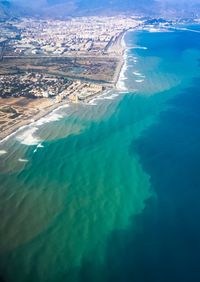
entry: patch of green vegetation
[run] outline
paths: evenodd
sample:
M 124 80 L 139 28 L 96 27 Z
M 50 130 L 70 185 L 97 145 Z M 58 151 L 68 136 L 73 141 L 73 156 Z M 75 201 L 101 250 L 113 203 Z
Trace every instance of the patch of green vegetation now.
M 18 114 L 16 110 L 10 106 L 4 106 L 0 108 L 0 111 L 4 113 Z

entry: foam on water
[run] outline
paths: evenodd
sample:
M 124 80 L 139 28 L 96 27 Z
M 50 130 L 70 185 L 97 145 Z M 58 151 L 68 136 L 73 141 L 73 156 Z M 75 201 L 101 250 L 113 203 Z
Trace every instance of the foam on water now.
M 120 81 L 119 83 L 118 81 L 117 89 L 120 91 L 127 91 L 127 89 L 125 85 L 125 82 L 124 81 Z
M 27 159 L 19 158 L 18 161 L 20 162 L 24 162 L 24 163 L 29 161 Z
M 17 136 L 16 139 L 25 145 L 37 145 L 40 140 L 33 136 L 32 134 L 36 132 L 39 126 L 44 125 L 44 124 L 60 120 L 62 117 L 63 119 L 63 115 L 56 113 L 62 109 L 70 107 L 68 103 L 57 108 L 50 113 L 36 121 L 34 119 L 30 119 L 31 123 L 27 125 L 23 126 L 3 139 L 1 141 L 0 139 L 0 143 L 2 143 L 14 136 Z M 27 130 L 21 134 L 21 132 L 25 130 L 26 128 Z M 32 129 L 30 128 L 31 126 L 32 128 Z
M 135 71 L 132 73 L 136 76 L 143 78 L 146 78 L 144 77 L 146 76 L 141 73 L 137 71 Z
M 37 148 L 43 148 L 45 146 L 41 144 L 43 143 L 41 143 L 37 145 Z
M 111 93 L 110 89 L 109 91 L 106 91 L 106 92 L 99 96 L 94 98 L 95 99 L 90 100 L 88 104 L 86 105 L 95 106 L 96 106 L 98 101 L 107 100 L 112 100 L 119 96 L 119 94 L 115 93 L 111 94 Z
M 60 120 L 63 116 L 60 114 L 55 113 L 55 111 L 45 117 L 42 118 L 35 123 L 36 126 L 40 126 L 46 123 L 48 123 Z M 59 109 L 56 109 L 57 112 Z
M 131 49 L 135 49 L 144 50 L 148 50 L 148 48 L 144 46 L 136 46 L 129 48 Z
M 37 145 L 39 144 L 41 140 L 36 136 L 35 135 L 38 129 L 38 127 L 35 127 L 29 126 L 29 128 L 23 132 L 19 134 L 17 134 L 16 139 L 22 143 L 20 144 L 29 145 L 27 146 Z
M 127 89 L 125 82 L 127 80 L 126 73 L 128 68 L 127 63 L 127 57 L 128 56 L 124 55 L 124 60 L 125 62 L 122 68 L 117 84 L 117 89 L 121 91 L 126 91 Z
M 22 126 L 22 127 L 18 129 L 14 132 L 7 136 L 1 140 L 0 139 L 0 144 L 5 142 L 9 139 L 14 136 L 21 131 L 27 127 L 28 126 Z
M 112 100 L 120 95 L 118 94 L 112 94 L 112 95 L 104 97 L 104 99 L 111 100 Z
M 133 74 L 137 76 L 142 76 L 142 74 L 140 72 L 136 71 L 134 71 Z
M 0 150 L 0 156 L 8 153 L 7 152 L 6 150 Z
M 97 103 L 94 102 L 98 99 L 93 98 L 95 99 L 90 100 L 87 105 L 93 106 L 97 106 Z
M 144 79 L 139 79 L 141 80 L 135 80 L 135 82 L 140 83 L 144 82 Z
M 146 29 L 143 29 L 151 33 L 159 33 L 168 32 L 172 32 L 172 30 L 170 30 L 166 28 L 167 29 L 163 28 L 150 28 Z
M 125 32 L 122 38 L 121 43 L 121 44 L 123 48 L 126 48 L 125 36 Z

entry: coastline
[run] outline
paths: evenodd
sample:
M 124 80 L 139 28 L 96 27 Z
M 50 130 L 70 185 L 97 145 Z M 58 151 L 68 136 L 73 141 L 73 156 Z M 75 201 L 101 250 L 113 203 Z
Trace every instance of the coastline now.
M 125 59 L 126 45 L 124 39 L 125 35 L 127 34 L 128 30 L 124 30 L 126 31 L 123 31 L 120 37 L 121 37 L 118 44 L 119 44 L 119 47 L 117 48 L 121 49 L 121 54 L 118 58 L 119 62 L 118 61 L 118 65 L 115 71 L 113 82 L 114 82 L 114 87 L 117 89 L 118 88 L 117 85 L 120 79 L 120 76 L 123 70 L 123 68 L 125 64 Z
M 74 104 L 66 99 L 65 101 L 58 103 L 53 104 L 46 107 L 41 110 L 38 108 L 37 110 L 38 112 L 31 115 L 23 119 L 7 128 L 1 132 L 0 133 L 0 144 L 6 141 L 11 137 L 13 136 L 19 131 L 45 117 L 50 114 L 54 111 L 66 106 L 69 105 Z M 129 30 L 124 30 L 119 36 L 119 37 L 115 43 L 115 47 L 117 50 L 118 55 L 115 57 L 118 59 L 118 63 L 115 71 L 113 77 L 113 86 L 110 90 L 114 89 L 119 90 L 120 90 L 117 85 L 120 79 L 120 77 L 123 71 L 123 68 L 125 64 L 125 56 L 126 46 L 124 41 L 124 37 L 128 31 Z M 104 90 L 99 93 L 87 98 L 83 103 L 87 104 L 91 101 L 100 96 L 104 94 L 105 90 L 107 93 L 108 89 Z M 38 103 L 40 102 L 38 99 Z
M 0 132 L 0 144 L 7 140 L 11 137 L 15 135 L 17 132 L 34 123 L 50 114 L 55 110 L 57 110 L 61 107 L 63 107 L 69 105 L 69 103 L 65 101 L 58 104 L 54 104 L 42 110 L 41 110 L 33 116 L 31 116 L 27 119 L 23 119 L 17 123 L 2 132 Z
M 124 83 L 125 79 L 125 73 L 127 69 L 127 52 L 128 48 L 125 42 L 124 38 L 126 35 L 130 30 L 125 30 L 121 39 L 121 47 L 123 51 L 121 56 L 120 61 L 119 71 L 116 78 L 115 86 L 118 91 L 122 92 L 127 91 L 127 89 Z

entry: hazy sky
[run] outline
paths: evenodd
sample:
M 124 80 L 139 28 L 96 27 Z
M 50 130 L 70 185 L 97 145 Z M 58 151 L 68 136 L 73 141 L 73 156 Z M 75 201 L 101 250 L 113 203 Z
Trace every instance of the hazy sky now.
M 185 3 L 189 3 L 187 2 L 196 3 L 200 3 L 200 0 L 154 0 L 158 2 L 162 2 L 165 3 L 163 2 L 182 3 L 180 2 Z M 20 3 L 24 2 L 22 3 L 33 4 L 35 2 L 40 3 L 44 3 L 49 2 L 47 1 L 49 0 L 35 0 L 31 1 L 23 0 L 10 0 L 13 2 Z M 56 0 L 52 1 L 49 1 L 50 2 L 58 3 L 65 2 L 63 3 L 71 2 L 70 0 Z M 139 4 L 141 0 L 136 0 L 138 1 L 132 1 L 134 2 L 138 2 Z M 121 2 L 124 2 L 124 0 L 121 0 Z M 112 2 L 108 0 L 107 2 Z M 148 3 L 148 0 L 145 1 Z M 81 0 L 83 1 L 85 0 Z M 95 2 L 94 0 L 92 2 L 94 1 Z
M 159 4 L 159 6 L 163 6 L 163 4 L 165 9 L 167 4 L 168 3 L 175 6 L 177 4 L 181 5 L 185 3 L 185 7 L 190 7 L 190 5 L 199 3 L 200 5 L 200 0 L 31 0 L 9 0 L 17 4 L 21 4 L 25 7 L 36 8 L 36 10 L 38 10 L 37 8 L 42 8 L 46 9 L 53 6 L 53 5 L 57 5 L 61 7 L 62 6 L 57 4 L 62 4 L 63 7 L 70 12 L 71 11 L 76 10 L 77 7 L 81 8 L 79 9 L 92 8 L 90 9 L 96 8 L 105 7 L 103 8 L 111 7 L 112 4 L 116 9 L 116 6 L 119 10 L 120 8 L 126 10 L 124 9 L 133 8 L 140 9 L 140 8 L 144 9 L 144 7 L 148 9 L 149 8 L 151 9 L 153 3 L 155 4 Z
M 61 3 L 61 2 L 64 3 L 71 2 L 71 0 L 56 0 L 52 1 L 44 0 L 35 0 L 31 1 L 23 0 L 11 0 L 12 2 L 21 3 L 26 3 L 27 5 L 29 4 L 33 5 L 31 4 L 38 3 L 43 4 L 48 2 Z M 200 3 L 200 0 L 155 0 L 155 1 L 164 3 L 167 2 L 176 3 L 174 2 L 179 3 Z M 139 4 L 141 0 L 134 1 L 134 0 L 132 1 L 135 2 Z M 107 2 L 111 2 L 112 1 L 108 0 Z M 121 2 L 124 2 L 124 0 L 121 0 Z M 148 3 L 148 0 L 145 1 Z M 94 0 L 91 2 L 95 2 Z M 84 0 L 81 1 L 84 2 Z
M 86 1 L 87 3 L 87 0 L 82 0 L 81 1 L 77 0 L 35 0 L 31 1 L 23 0 L 10 0 L 13 2 L 17 3 L 21 3 L 32 6 L 33 5 L 44 5 L 48 3 L 52 3 L 53 2 L 55 4 L 65 3 L 78 2 L 82 2 L 84 3 Z M 154 0 L 155 2 L 166 3 L 187 3 L 185 4 L 192 3 L 199 3 L 200 5 L 200 0 Z M 132 2 L 137 3 L 135 4 L 140 4 L 141 0 L 132 0 Z M 127 1 L 125 0 L 120 0 L 117 2 L 121 2 L 122 3 Z M 100 2 L 96 0 L 94 0 L 90 2 L 92 3 L 97 2 Z M 148 0 L 142 1 L 145 2 L 148 4 L 148 2 L 152 2 Z M 112 1 L 108 0 L 107 0 L 108 3 Z
M 196 12 L 197 6 L 192 4 L 200 4 L 200 0 L 6 0 L 16 4 L 10 9 L 17 12 L 16 14 L 38 15 L 52 17 L 63 17 L 76 15 L 77 16 L 83 15 L 102 14 L 104 13 L 108 15 L 113 13 L 124 12 L 130 12 L 139 13 L 156 16 L 159 15 L 172 15 L 176 14 L 180 16 L 187 15 Z

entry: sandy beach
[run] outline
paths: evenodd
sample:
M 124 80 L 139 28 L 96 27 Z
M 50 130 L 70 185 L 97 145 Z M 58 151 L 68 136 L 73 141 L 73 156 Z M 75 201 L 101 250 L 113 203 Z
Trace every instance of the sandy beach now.
M 0 142 L 4 141 L 12 135 L 16 133 L 16 131 L 25 126 L 37 121 L 42 118 L 49 114 L 54 110 L 70 103 L 72 103 L 67 100 L 63 100 L 62 102 L 58 103 L 53 99 L 43 98 L 39 98 L 33 99 L 22 97 L 17 98 L 12 98 L 0 99 L 0 109 L 3 107 L 7 107 L 12 109 L 14 108 L 19 114 L 18 118 L 10 119 L 10 115 L 3 114 L 0 110 Z M 110 48 L 110 52 L 115 56 L 118 62 L 113 76 L 113 81 L 112 85 L 114 89 L 115 88 L 120 77 L 121 72 L 124 64 L 125 63 L 124 58 L 124 53 L 126 48 L 123 42 L 125 33 L 128 31 L 123 31 L 118 37 Z M 89 103 L 94 97 L 103 94 L 98 92 L 98 95 L 93 95 L 85 100 L 84 103 Z
M 57 103 L 50 101 L 46 99 L 35 99 L 31 102 L 30 99 L 22 98 L 9 98 L 7 99 L 1 99 L 0 102 L 0 108 L 3 104 L 5 106 L 16 107 L 16 103 L 17 105 L 17 110 L 18 108 L 18 104 L 19 102 L 23 103 L 27 103 L 27 104 L 23 109 L 26 114 L 20 116 L 10 124 L 6 126 L 3 130 L 1 128 L 0 137 L 0 142 L 2 142 L 21 128 L 34 122 L 35 122 L 49 114 L 54 110 L 58 108 L 67 104 L 68 104 L 67 101 L 62 101 L 64 102 Z M 20 99 L 20 101 L 16 100 Z

